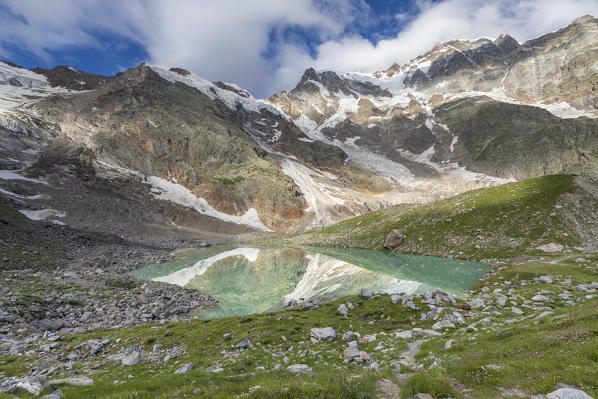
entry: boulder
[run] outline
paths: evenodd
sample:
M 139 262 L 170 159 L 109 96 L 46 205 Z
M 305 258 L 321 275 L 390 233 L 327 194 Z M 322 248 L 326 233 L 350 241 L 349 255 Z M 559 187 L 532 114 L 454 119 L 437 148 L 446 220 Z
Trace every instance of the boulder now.
M 189 363 L 182 365 L 180 368 L 175 371 L 175 374 L 181 374 L 189 372 L 193 369 L 193 365 L 192 363 Z
M 140 360 L 140 356 L 139 352 L 136 351 L 131 353 L 124 356 L 123 357 L 121 361 L 123 366 L 132 366 L 138 364 Z
M 365 363 L 370 364 L 374 362 L 374 360 L 367 352 L 359 350 L 358 348 L 352 347 L 346 347 L 343 352 L 343 358 L 346 363 L 352 362 Z
M 546 399 L 592 399 L 592 397 L 580 390 L 573 388 L 561 388 L 546 395 Z
M 0 380 L 0 393 L 17 393 L 25 391 L 36 396 L 41 394 L 46 386 L 45 382 L 41 378 L 35 377 L 28 376 L 20 378 L 11 377 Z
M 400 246 L 405 238 L 405 237 L 401 231 L 397 229 L 392 229 L 388 234 L 385 241 L 384 247 L 388 249 L 392 250 Z
M 61 319 L 46 319 L 48 318 L 44 319 L 39 322 L 39 326 L 40 330 L 45 331 L 54 331 L 58 330 L 64 326 L 64 321 Z
M 336 340 L 336 335 L 335 330 L 331 327 L 326 327 L 322 328 L 312 328 L 310 334 L 312 342 L 328 341 L 329 342 Z

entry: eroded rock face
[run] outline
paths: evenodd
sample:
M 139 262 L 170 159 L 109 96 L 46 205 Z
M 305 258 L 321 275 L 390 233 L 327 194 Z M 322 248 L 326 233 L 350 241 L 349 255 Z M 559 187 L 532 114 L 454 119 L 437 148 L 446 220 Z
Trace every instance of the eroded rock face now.
M 399 230 L 398 229 L 394 229 L 389 232 L 389 233 L 386 238 L 384 245 L 385 248 L 393 250 L 400 246 L 405 238 L 404 234 Z

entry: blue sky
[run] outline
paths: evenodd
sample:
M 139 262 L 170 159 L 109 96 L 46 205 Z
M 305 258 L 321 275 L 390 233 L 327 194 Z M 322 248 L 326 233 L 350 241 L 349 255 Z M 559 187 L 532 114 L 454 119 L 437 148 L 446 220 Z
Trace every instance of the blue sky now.
M 109 75 L 144 62 L 166 67 L 180 66 L 210 80 L 222 80 L 236 83 L 262 98 L 282 89 L 292 88 L 306 67 L 347 71 L 372 71 L 386 68 L 395 62 L 402 63 L 428 50 L 437 42 L 453 39 L 471 39 L 483 36 L 493 38 L 506 31 L 522 42 L 562 27 L 583 14 L 598 15 L 598 0 L 385 0 L 151 0 L 36 0 L 0 0 L 0 57 L 27 67 L 68 65 L 93 73 Z

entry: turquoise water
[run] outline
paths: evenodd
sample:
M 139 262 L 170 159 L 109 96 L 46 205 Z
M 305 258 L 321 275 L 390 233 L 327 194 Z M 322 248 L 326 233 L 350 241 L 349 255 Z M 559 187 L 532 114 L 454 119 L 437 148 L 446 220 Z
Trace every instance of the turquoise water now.
M 312 248 L 220 246 L 211 248 L 180 250 L 175 253 L 175 259 L 171 262 L 153 265 L 131 272 L 134 277 L 145 280 L 156 280 L 175 284 L 210 294 L 220 302 L 217 308 L 200 311 L 200 317 L 215 318 L 260 313 L 278 310 L 292 299 L 326 299 L 359 293 L 362 288 L 390 293 L 410 293 L 417 294 L 438 289 L 458 295 L 474 286 L 484 275 L 489 266 L 481 263 L 434 257 L 407 255 L 378 251 L 340 248 Z

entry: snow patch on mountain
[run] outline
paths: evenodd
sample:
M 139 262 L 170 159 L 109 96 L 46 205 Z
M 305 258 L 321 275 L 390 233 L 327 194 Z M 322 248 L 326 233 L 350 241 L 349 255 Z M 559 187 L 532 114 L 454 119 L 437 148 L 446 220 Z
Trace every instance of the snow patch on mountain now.
M 68 92 L 68 89 L 60 87 L 51 87 L 46 77 L 23 68 L 15 67 L 0 61 L 0 110 L 9 110 L 36 102 L 43 98 L 56 94 Z
M 109 178 L 129 175 L 136 176 L 152 186 L 151 193 L 155 198 L 168 201 L 194 209 L 199 213 L 232 223 L 249 226 L 264 231 L 273 231 L 262 223 L 256 210 L 253 208 L 248 209 L 245 214 L 240 216 L 227 214 L 219 211 L 215 209 L 203 198 L 195 196 L 189 189 L 177 183 L 173 183 L 156 176 L 146 176 L 139 172 L 130 170 L 107 162 L 98 160 L 96 163 L 96 175 L 106 178 Z
M 252 97 L 244 97 L 232 91 L 223 89 L 211 82 L 192 73 L 184 76 L 178 73 L 162 68 L 151 66 L 152 70 L 157 73 L 166 80 L 173 83 L 178 82 L 197 89 L 211 99 L 219 99 L 225 103 L 231 110 L 236 111 L 238 106 L 242 106 L 245 110 L 260 113 L 263 108 L 279 116 L 285 116 L 278 109 L 268 102 L 264 100 L 259 100 Z M 248 93 L 236 85 L 229 84 L 232 88 Z

